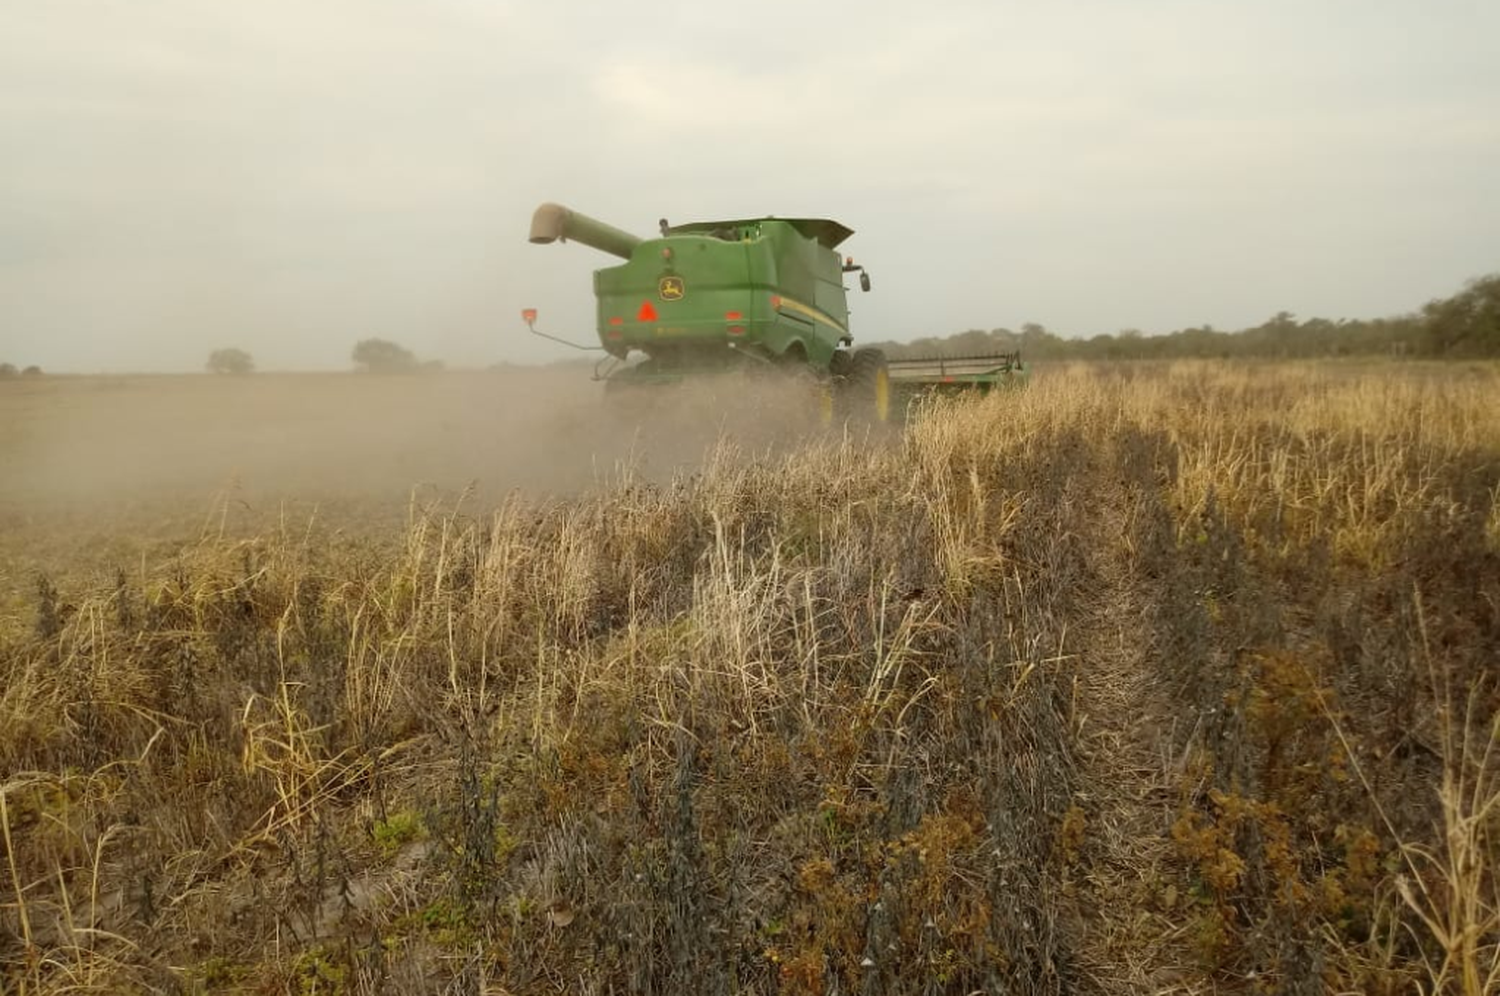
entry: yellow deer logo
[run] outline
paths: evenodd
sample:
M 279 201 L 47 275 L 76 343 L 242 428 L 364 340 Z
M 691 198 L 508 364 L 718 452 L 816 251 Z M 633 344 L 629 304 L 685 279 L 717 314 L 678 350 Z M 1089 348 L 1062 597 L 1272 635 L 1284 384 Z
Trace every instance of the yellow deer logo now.
M 664 301 L 674 301 L 681 300 L 685 295 L 685 285 L 682 278 L 677 276 L 663 276 L 659 282 L 659 296 Z

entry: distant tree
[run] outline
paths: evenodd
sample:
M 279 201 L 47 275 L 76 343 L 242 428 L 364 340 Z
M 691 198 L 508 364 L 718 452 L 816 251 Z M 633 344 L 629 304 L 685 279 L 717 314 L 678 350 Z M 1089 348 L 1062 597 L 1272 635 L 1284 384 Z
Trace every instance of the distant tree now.
M 1099 334 L 1086 341 L 1086 354 L 1092 359 L 1120 359 L 1124 354 L 1119 342 L 1114 336 L 1107 334 Z
M 0 378 L 9 378 L 17 376 L 18 370 L 15 365 L 7 362 L 5 363 L 0 363 Z
M 35 365 L 30 365 L 23 369 L 22 374 L 24 376 L 40 376 L 43 372 L 39 366 Z
M 1475 356 L 1500 354 L 1500 273 L 1470 281 L 1461 292 L 1449 298 L 1430 302 L 1422 308 L 1424 351 L 1432 355 Z
M 1003 328 L 984 332 L 972 329 L 947 336 L 927 336 L 908 343 L 879 343 L 892 358 L 1019 349 L 1032 360 L 1151 360 L 1189 358 L 1235 359 L 1256 357 L 1303 358 L 1388 355 L 1406 357 L 1463 358 L 1500 357 L 1500 274 L 1492 274 L 1469 281 L 1457 294 L 1428 302 L 1419 312 L 1375 319 L 1337 320 L 1316 317 L 1300 320 L 1292 311 L 1279 311 L 1258 325 L 1233 332 L 1217 330 L 1209 323 L 1161 334 L 1145 334 L 1131 327 L 1114 334 L 1082 338 L 1058 336 L 1037 322 L 1021 325 L 1019 334 Z
M 946 342 L 944 351 L 950 355 L 979 355 L 991 351 L 994 347 L 992 337 L 988 331 L 977 329 L 972 329 L 949 338 Z
M 206 366 L 208 372 L 218 374 L 247 375 L 254 372 L 255 366 L 252 356 L 246 351 L 236 348 L 215 349 L 209 356 Z
M 394 342 L 378 338 L 364 339 L 356 344 L 352 352 L 352 358 L 360 372 L 381 373 L 407 373 L 416 372 L 420 366 L 414 354 Z

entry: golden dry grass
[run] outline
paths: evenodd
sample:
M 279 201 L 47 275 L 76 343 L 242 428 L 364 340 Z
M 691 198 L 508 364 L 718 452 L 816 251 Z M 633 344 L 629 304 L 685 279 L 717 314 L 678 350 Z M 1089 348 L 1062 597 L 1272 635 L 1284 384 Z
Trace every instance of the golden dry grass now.
M 632 472 L 570 497 L 528 494 L 413 509 L 402 527 L 250 529 L 236 506 L 191 543 L 153 547 L 109 574 L 32 555 L 0 630 L 1 964 L 13 991 L 480 992 L 788 992 L 1493 991 L 1500 944 L 1494 858 L 1496 652 L 1500 647 L 1500 378 L 1494 370 L 1187 365 L 1059 369 L 1022 394 L 930 407 L 899 433 L 815 434 L 771 454 L 725 441 L 679 477 Z

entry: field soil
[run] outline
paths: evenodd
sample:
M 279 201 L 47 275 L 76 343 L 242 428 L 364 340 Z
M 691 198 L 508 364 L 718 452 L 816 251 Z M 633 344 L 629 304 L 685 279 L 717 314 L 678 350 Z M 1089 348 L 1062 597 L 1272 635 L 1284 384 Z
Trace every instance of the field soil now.
M 584 372 L 45 379 L 0 386 L 0 992 L 931 994 L 936 993 L 1495 992 L 1500 981 L 1500 904 L 1495 871 L 1500 739 L 1500 372 L 1490 368 L 1188 364 L 1067 367 L 1040 373 L 1026 391 L 919 406 L 902 426 L 822 425 L 804 387 L 736 381 L 610 406 Z

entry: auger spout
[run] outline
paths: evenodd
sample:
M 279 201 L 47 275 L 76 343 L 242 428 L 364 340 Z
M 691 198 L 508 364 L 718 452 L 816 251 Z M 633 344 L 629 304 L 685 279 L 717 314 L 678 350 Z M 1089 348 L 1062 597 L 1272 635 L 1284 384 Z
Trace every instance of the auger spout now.
M 548 202 L 537 208 L 533 215 L 529 241 L 536 244 L 547 244 L 556 241 L 575 241 L 626 260 L 630 259 L 633 251 L 643 240 L 626 232 L 555 203 Z

